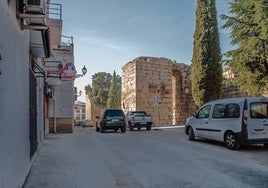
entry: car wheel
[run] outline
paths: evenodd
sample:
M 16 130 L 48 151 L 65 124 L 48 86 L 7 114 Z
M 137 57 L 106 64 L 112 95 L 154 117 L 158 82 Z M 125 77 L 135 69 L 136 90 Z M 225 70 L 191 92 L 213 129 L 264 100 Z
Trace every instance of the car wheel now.
M 141 129 L 141 127 L 137 127 L 138 131 L 142 130 Z
M 118 128 L 114 129 L 114 132 L 117 132 L 118 130 Z
M 192 127 L 190 125 L 188 132 L 188 139 L 191 141 L 195 141 L 195 135 Z
M 266 148 L 268 148 L 268 143 L 264 143 L 263 146 Z
M 146 128 L 148 132 L 149 131 L 151 130 L 151 126 L 147 126 Z
M 129 128 L 130 131 L 133 131 L 134 129 L 131 125 Z
M 237 138 L 233 132 L 227 132 L 225 135 L 224 139 L 225 145 L 226 143 L 227 148 L 232 149 L 238 149 L 240 148 L 240 144 L 237 139 Z
M 96 132 L 99 132 L 100 130 L 99 126 L 98 128 L 96 124 Z
M 104 133 L 105 132 L 105 128 L 101 126 L 100 131 L 101 129 L 101 133 Z
M 121 128 L 121 132 L 124 133 L 126 132 L 126 127 L 122 127 L 124 128 Z

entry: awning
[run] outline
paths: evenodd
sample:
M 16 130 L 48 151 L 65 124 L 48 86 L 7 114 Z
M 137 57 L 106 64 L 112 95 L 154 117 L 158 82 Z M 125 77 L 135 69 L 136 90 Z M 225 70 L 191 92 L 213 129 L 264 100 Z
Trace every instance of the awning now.
M 38 57 L 42 57 L 46 58 L 50 57 L 51 52 L 50 51 L 50 37 L 49 28 L 45 29 L 37 30 L 30 30 L 30 50 L 33 56 Z

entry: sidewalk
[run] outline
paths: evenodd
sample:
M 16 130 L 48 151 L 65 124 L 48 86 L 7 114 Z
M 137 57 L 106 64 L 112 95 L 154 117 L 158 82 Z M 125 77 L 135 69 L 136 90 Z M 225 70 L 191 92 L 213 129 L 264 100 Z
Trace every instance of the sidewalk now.
M 95 128 L 86 127 L 88 128 L 76 127 L 74 133 L 70 134 L 49 134 L 48 136 L 41 145 L 28 177 L 23 188 L 96 188 L 112 188 L 117 187 L 116 182 L 101 154 L 105 148 L 95 135 Z M 171 126 L 166 127 L 153 127 L 152 131 L 170 128 L 183 128 L 183 126 Z M 105 182 L 102 181 L 102 177 L 105 177 Z
M 96 146 L 90 135 L 93 129 L 87 128 L 75 128 L 74 134 L 50 134 L 44 141 L 39 150 L 33 165 L 23 188 L 83 188 L 96 187 L 96 184 L 100 185 L 101 179 L 97 177 L 107 176 L 110 181 L 109 186 L 103 185 L 103 187 L 115 187 L 115 182 L 109 171 L 94 151 Z M 99 172 L 102 175 L 98 175 Z

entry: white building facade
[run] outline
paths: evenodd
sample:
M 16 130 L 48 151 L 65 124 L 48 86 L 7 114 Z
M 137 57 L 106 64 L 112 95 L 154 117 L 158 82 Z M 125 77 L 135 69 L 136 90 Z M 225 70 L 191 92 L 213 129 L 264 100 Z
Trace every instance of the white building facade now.
M 0 96 L 1 100 L 0 121 L 0 188 L 22 187 L 23 184 L 29 172 L 40 144 L 49 132 L 50 120 L 56 120 L 53 125 L 61 120 L 65 124 L 68 119 L 67 126 L 72 130 L 73 123 L 74 83 L 75 75 L 71 76 L 66 76 L 63 69 L 67 62 L 74 63 L 73 44 L 62 45 L 61 41 L 59 45 L 51 46 L 52 35 L 57 35 L 56 38 L 62 38 L 61 28 L 62 24 L 61 17 L 52 19 L 60 24 L 60 29 L 57 34 L 49 29 L 59 28 L 48 25 L 49 17 L 50 0 L 41 0 L 37 1 L 27 0 L 0 0 Z M 48 64 L 45 63 L 50 60 L 57 61 L 57 67 L 58 78 L 49 78 L 48 73 Z M 53 90 L 53 97 L 50 95 Z M 61 13 L 61 4 L 59 10 Z M 54 59 L 50 58 L 52 54 Z

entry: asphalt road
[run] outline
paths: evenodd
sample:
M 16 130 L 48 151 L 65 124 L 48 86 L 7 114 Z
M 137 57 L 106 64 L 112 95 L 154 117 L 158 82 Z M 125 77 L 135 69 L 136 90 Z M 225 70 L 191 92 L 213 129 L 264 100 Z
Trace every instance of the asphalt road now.
M 97 133 L 94 128 L 79 128 L 72 134 L 54 134 L 50 135 L 41 146 L 28 178 L 25 184 L 24 188 L 47 187 L 55 188 L 59 187 L 70 188 L 112 188 L 114 187 L 129 188 L 200 188 L 204 187 L 208 188 L 241 188 L 268 188 L 268 149 L 258 145 L 245 147 L 238 151 L 229 150 L 221 143 L 203 140 L 200 139 L 194 142 L 188 141 L 183 128 L 162 129 L 147 131 L 143 130 L 123 133 L 105 132 L 107 133 Z

